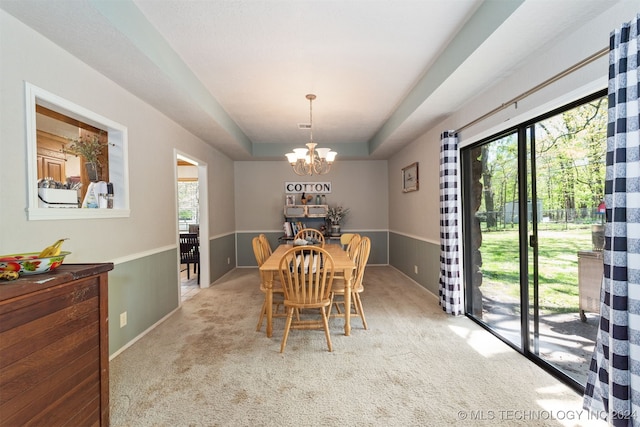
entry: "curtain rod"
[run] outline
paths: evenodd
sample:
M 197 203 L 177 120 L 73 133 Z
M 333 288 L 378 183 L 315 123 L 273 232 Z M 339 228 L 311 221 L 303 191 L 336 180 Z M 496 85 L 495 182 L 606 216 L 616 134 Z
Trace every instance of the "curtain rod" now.
M 588 57 L 543 82 L 494 109 L 456 130 L 455 132 L 458 133 L 467 128 L 499 112 L 513 104 L 523 99 L 566 76 L 596 60 L 603 56 L 609 52 L 609 47 L 605 47 Z

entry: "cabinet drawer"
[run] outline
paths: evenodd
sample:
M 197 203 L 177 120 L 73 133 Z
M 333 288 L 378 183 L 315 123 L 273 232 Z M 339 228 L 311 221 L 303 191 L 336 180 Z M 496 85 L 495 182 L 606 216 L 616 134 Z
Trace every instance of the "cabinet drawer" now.
M 326 217 L 326 216 L 328 212 L 328 205 L 311 205 L 307 206 L 307 216 L 310 217 Z
M 306 216 L 306 206 L 302 205 L 294 205 L 292 206 L 285 206 L 284 211 L 285 218 L 286 217 L 294 218 L 297 217 L 302 217 Z

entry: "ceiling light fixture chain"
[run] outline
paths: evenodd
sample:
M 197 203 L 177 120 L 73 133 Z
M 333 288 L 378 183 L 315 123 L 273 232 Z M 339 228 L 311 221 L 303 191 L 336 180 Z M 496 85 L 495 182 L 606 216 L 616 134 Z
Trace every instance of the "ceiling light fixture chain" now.
M 310 142 L 306 144 L 307 148 L 295 148 L 292 153 L 287 153 L 286 156 L 294 171 L 298 175 L 311 175 L 315 174 L 320 175 L 328 173 L 330 170 L 337 153 L 328 148 L 320 148 L 316 149 L 317 144 L 313 140 L 312 102 L 316 99 L 316 95 L 307 93 L 306 98 L 310 103 L 310 122 L 309 126 L 310 132 Z

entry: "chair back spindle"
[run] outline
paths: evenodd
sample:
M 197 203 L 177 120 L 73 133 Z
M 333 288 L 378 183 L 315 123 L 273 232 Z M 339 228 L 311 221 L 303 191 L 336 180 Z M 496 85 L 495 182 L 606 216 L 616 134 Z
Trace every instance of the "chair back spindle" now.
M 333 351 L 329 333 L 327 313 L 326 308 L 330 306 L 331 296 L 331 290 L 334 274 L 334 262 L 331 254 L 319 246 L 298 246 L 290 249 L 282 256 L 279 265 L 279 271 L 284 293 L 284 304 L 287 309 L 287 320 L 281 346 L 281 352 L 284 351 L 290 329 L 324 329 L 329 351 Z M 321 320 L 299 320 L 293 321 L 293 313 L 308 309 L 319 309 L 321 316 Z
M 294 240 L 301 239 L 308 240 L 306 241 L 316 242 L 323 248 L 325 244 L 325 239 L 323 234 L 319 230 L 310 228 L 306 228 L 299 231 L 294 238 Z

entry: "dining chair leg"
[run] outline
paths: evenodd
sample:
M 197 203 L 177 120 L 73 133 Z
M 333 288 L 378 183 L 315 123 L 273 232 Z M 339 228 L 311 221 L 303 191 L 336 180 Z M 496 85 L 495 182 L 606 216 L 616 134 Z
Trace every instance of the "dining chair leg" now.
M 353 297 L 354 303 L 356 306 L 358 312 L 362 320 L 363 326 L 365 330 L 368 329 L 368 328 L 363 308 L 361 300 L 360 295 L 359 293 L 354 293 Z
M 286 344 L 293 317 L 293 308 L 288 308 L 287 311 L 287 318 L 284 333 L 282 340 L 281 346 L 280 353 L 283 353 L 286 346 Z
M 266 297 L 263 302 L 263 303 L 260 315 L 256 329 L 256 331 L 260 331 L 264 318 L 266 311 Z
M 331 318 L 331 313 L 334 306 L 335 306 L 337 314 L 337 315 L 341 315 L 342 313 L 340 309 L 339 302 L 334 300 L 335 293 L 332 293 L 330 298 L 330 302 L 329 306 L 327 310 L 327 314 L 328 318 Z
M 330 337 L 328 321 L 327 314 L 324 308 L 321 308 L 322 319 L 323 321 L 325 333 L 326 338 L 329 352 L 332 352 L 332 345 Z

